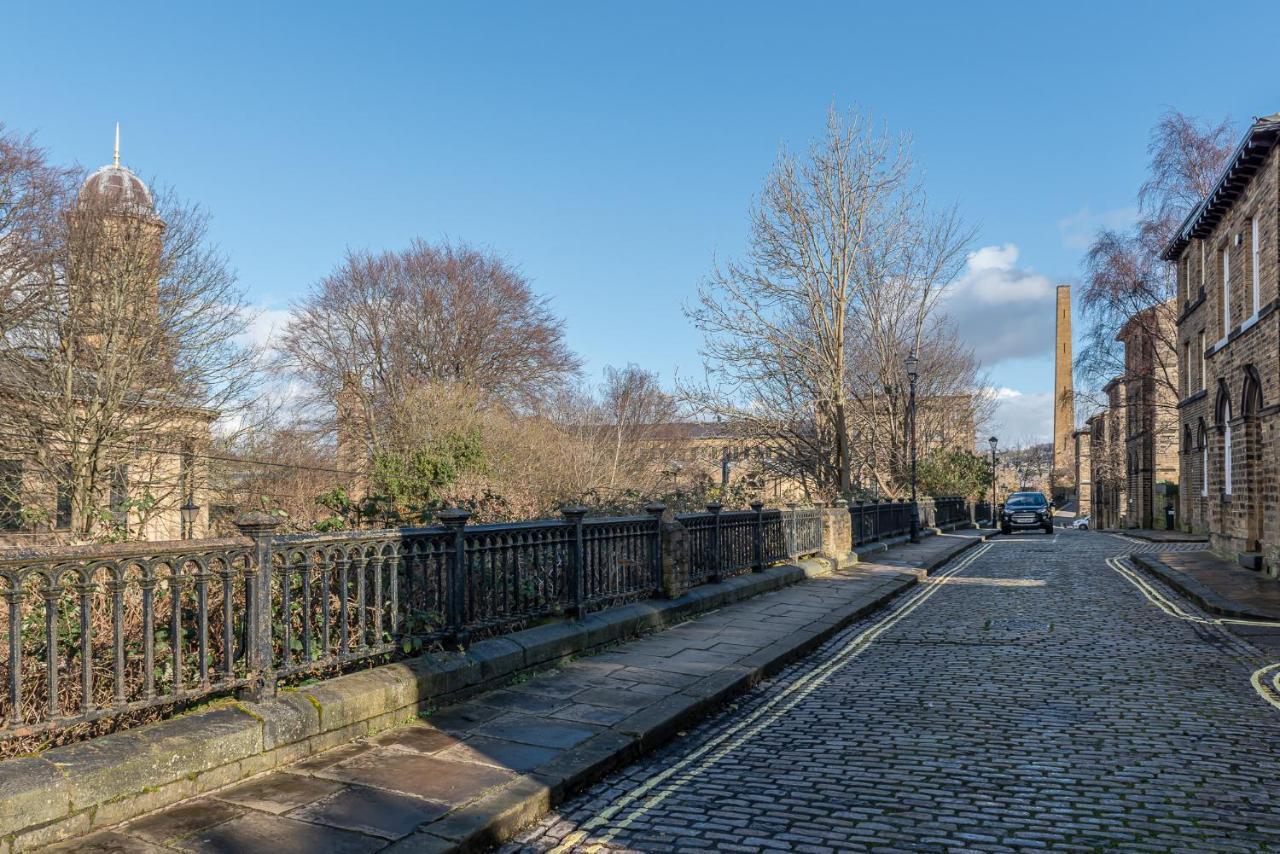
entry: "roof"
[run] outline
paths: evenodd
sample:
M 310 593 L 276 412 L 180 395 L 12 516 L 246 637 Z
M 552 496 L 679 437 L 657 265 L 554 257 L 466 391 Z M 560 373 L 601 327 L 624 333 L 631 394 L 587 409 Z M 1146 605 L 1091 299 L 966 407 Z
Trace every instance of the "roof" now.
M 81 187 L 80 196 L 81 200 L 102 202 L 113 207 L 117 205 L 130 212 L 150 216 L 154 211 L 154 204 L 150 193 L 144 182 L 130 170 L 118 165 L 107 165 L 100 168 L 89 176 Z
M 1160 256 L 1165 260 L 1175 260 L 1191 240 L 1207 236 L 1239 197 L 1241 192 L 1253 177 L 1280 137 L 1280 112 L 1254 121 L 1233 153 L 1213 189 L 1188 215 Z

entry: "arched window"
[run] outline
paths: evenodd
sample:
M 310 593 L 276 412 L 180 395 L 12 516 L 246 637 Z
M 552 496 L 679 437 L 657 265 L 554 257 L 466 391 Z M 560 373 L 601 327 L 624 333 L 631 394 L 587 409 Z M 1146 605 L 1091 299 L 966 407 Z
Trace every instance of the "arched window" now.
M 1223 494 L 1230 495 L 1233 491 L 1233 465 L 1231 420 L 1232 416 L 1230 399 L 1225 383 L 1221 383 L 1217 403 L 1216 419 L 1223 437 L 1223 461 L 1222 465 L 1223 483 Z
M 1243 384 L 1240 407 L 1242 416 L 1249 418 L 1257 415 L 1264 405 L 1260 378 L 1256 367 L 1251 364 L 1244 367 L 1245 380 Z

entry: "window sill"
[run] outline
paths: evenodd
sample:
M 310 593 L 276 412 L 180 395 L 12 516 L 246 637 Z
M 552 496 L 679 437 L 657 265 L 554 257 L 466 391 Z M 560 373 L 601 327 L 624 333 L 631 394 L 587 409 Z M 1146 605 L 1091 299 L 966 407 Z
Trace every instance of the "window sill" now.
M 1258 312 L 1255 312 L 1240 325 L 1239 330 L 1240 332 L 1244 332 L 1258 322 L 1260 316 Z

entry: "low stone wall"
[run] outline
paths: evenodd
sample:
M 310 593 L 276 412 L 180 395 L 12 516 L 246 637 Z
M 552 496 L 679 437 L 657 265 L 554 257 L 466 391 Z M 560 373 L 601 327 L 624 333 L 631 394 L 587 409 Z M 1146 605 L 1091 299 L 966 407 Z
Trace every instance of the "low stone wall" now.
M 0 854 L 23 851 L 105 827 L 236 782 L 414 718 L 422 711 L 498 687 L 524 671 L 548 668 L 571 657 L 680 622 L 699 613 L 794 583 L 830 568 L 834 560 L 775 567 L 696 588 L 669 600 L 648 600 L 569 621 L 544 625 L 474 644 L 464 652 L 442 652 L 349 674 L 313 685 L 280 691 L 275 699 L 259 703 L 226 700 L 204 710 L 27 757 L 0 761 Z

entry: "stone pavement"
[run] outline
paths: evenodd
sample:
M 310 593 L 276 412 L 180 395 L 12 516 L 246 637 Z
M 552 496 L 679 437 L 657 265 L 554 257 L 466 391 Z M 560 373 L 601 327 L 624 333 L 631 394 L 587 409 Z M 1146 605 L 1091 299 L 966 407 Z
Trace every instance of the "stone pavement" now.
M 1190 552 L 1164 552 L 1156 551 L 1134 555 L 1139 565 L 1196 602 L 1199 606 L 1213 613 L 1231 617 L 1280 621 L 1280 581 L 1221 558 L 1206 550 Z
M 1173 592 L 1107 560 L 1133 551 L 1132 543 L 1102 533 L 1063 531 L 1052 537 L 1003 536 L 975 550 L 883 610 L 838 633 L 815 654 L 737 699 L 729 708 L 560 807 L 504 850 L 770 851 L 1098 851 L 1180 852 L 1280 850 L 1280 700 L 1254 690 L 1250 674 L 1267 658 L 1187 605 L 1181 617 L 1156 605 Z
M 982 541 L 977 531 L 937 536 L 889 551 L 878 564 L 867 563 L 719 609 L 667 630 L 428 715 L 422 721 L 361 740 L 217 792 L 59 846 L 57 850 L 84 852 L 298 852 L 435 851 L 484 847 L 536 819 L 572 789 L 600 778 L 613 768 L 657 746 L 722 703 L 821 644 L 845 626 L 917 584 L 921 572 Z

